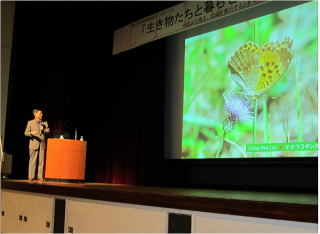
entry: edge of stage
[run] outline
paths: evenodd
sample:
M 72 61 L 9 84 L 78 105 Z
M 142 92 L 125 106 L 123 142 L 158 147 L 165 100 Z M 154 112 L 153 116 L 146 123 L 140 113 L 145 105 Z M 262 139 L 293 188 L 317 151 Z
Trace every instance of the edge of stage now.
M 252 191 L 226 190 L 191 189 L 183 188 L 175 188 L 155 187 L 123 185 L 100 183 L 72 183 L 50 182 L 38 183 L 40 182 L 30 182 L 26 180 L 1 180 L 2 189 L 13 190 L 28 192 L 81 198 L 106 201 L 126 203 L 140 205 L 153 206 L 177 209 L 190 210 L 204 212 L 225 214 L 294 221 L 314 223 L 318 223 L 318 213 L 317 194 L 297 193 L 264 192 Z

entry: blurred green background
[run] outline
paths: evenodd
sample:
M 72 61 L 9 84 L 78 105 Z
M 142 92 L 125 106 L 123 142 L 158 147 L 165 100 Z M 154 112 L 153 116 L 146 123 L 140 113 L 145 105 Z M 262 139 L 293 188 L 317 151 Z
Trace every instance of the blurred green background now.
M 182 153 L 181 158 L 215 158 L 222 141 L 223 129 L 223 121 L 225 116 L 223 92 L 227 90 L 237 92 L 242 90 L 231 78 L 230 71 L 227 66 L 228 61 L 237 49 L 248 41 L 255 42 L 260 46 L 268 42 L 282 40 L 286 37 L 290 37 L 293 41 L 293 58 L 286 73 L 282 77 L 280 81 L 258 99 L 256 143 L 270 143 L 318 141 L 318 24 L 318 2 L 311 2 L 252 20 L 191 38 L 185 40 L 184 89 L 183 122 Z M 288 157 L 317 156 L 317 151 L 293 152 L 245 153 L 245 144 L 253 144 L 253 121 L 249 120 L 235 126 L 232 131 L 226 133 L 219 158 L 264 157 Z

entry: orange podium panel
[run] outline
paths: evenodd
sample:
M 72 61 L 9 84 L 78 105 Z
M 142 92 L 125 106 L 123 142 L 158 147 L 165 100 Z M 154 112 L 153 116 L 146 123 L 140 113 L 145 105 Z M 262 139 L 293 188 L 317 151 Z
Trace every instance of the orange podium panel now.
M 84 181 L 85 177 L 86 148 L 88 142 L 84 141 L 64 139 L 56 139 L 50 138 L 49 140 L 48 138 L 46 159 L 45 174 L 45 178 L 49 180 L 58 180 L 66 181 L 71 180 L 80 181 Z

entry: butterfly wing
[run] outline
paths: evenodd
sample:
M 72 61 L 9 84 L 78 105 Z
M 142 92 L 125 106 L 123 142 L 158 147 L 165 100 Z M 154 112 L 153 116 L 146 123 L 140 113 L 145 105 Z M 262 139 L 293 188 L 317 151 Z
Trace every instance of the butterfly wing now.
M 232 79 L 241 87 L 243 88 L 244 92 L 248 95 L 256 95 L 258 91 L 256 89 L 258 84 L 259 72 L 259 56 L 260 50 L 258 46 L 251 42 L 248 42 L 239 48 L 234 54 L 231 58 L 228 63 L 228 67 L 230 70 L 232 75 Z
M 287 69 L 290 63 L 293 56 L 291 49 L 292 45 L 292 39 L 288 38 L 284 38 L 286 39 L 282 42 L 270 42 L 262 46 L 260 54 L 260 67 L 258 83 L 256 87 L 255 91 L 259 92 L 263 92 L 273 86 L 276 82 L 280 80 L 280 79 Z

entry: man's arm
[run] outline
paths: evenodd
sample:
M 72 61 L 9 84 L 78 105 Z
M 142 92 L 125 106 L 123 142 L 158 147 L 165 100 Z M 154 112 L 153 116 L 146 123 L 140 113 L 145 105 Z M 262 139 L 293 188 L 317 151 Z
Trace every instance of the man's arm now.
M 36 131 L 31 131 L 31 125 L 30 121 L 28 121 L 27 126 L 24 133 L 25 136 L 30 137 L 36 134 Z
M 50 130 L 47 122 L 43 122 L 41 126 L 40 127 L 40 134 L 39 139 L 41 139 L 41 141 L 45 141 L 46 137 L 48 137 L 50 134 Z
M 32 133 L 31 135 L 31 126 L 29 121 L 28 121 L 24 134 L 25 136 L 30 137 L 31 137 Z
M 46 136 L 50 135 L 50 130 L 47 122 L 44 122 L 43 125 L 44 126 L 43 131 L 44 135 Z

